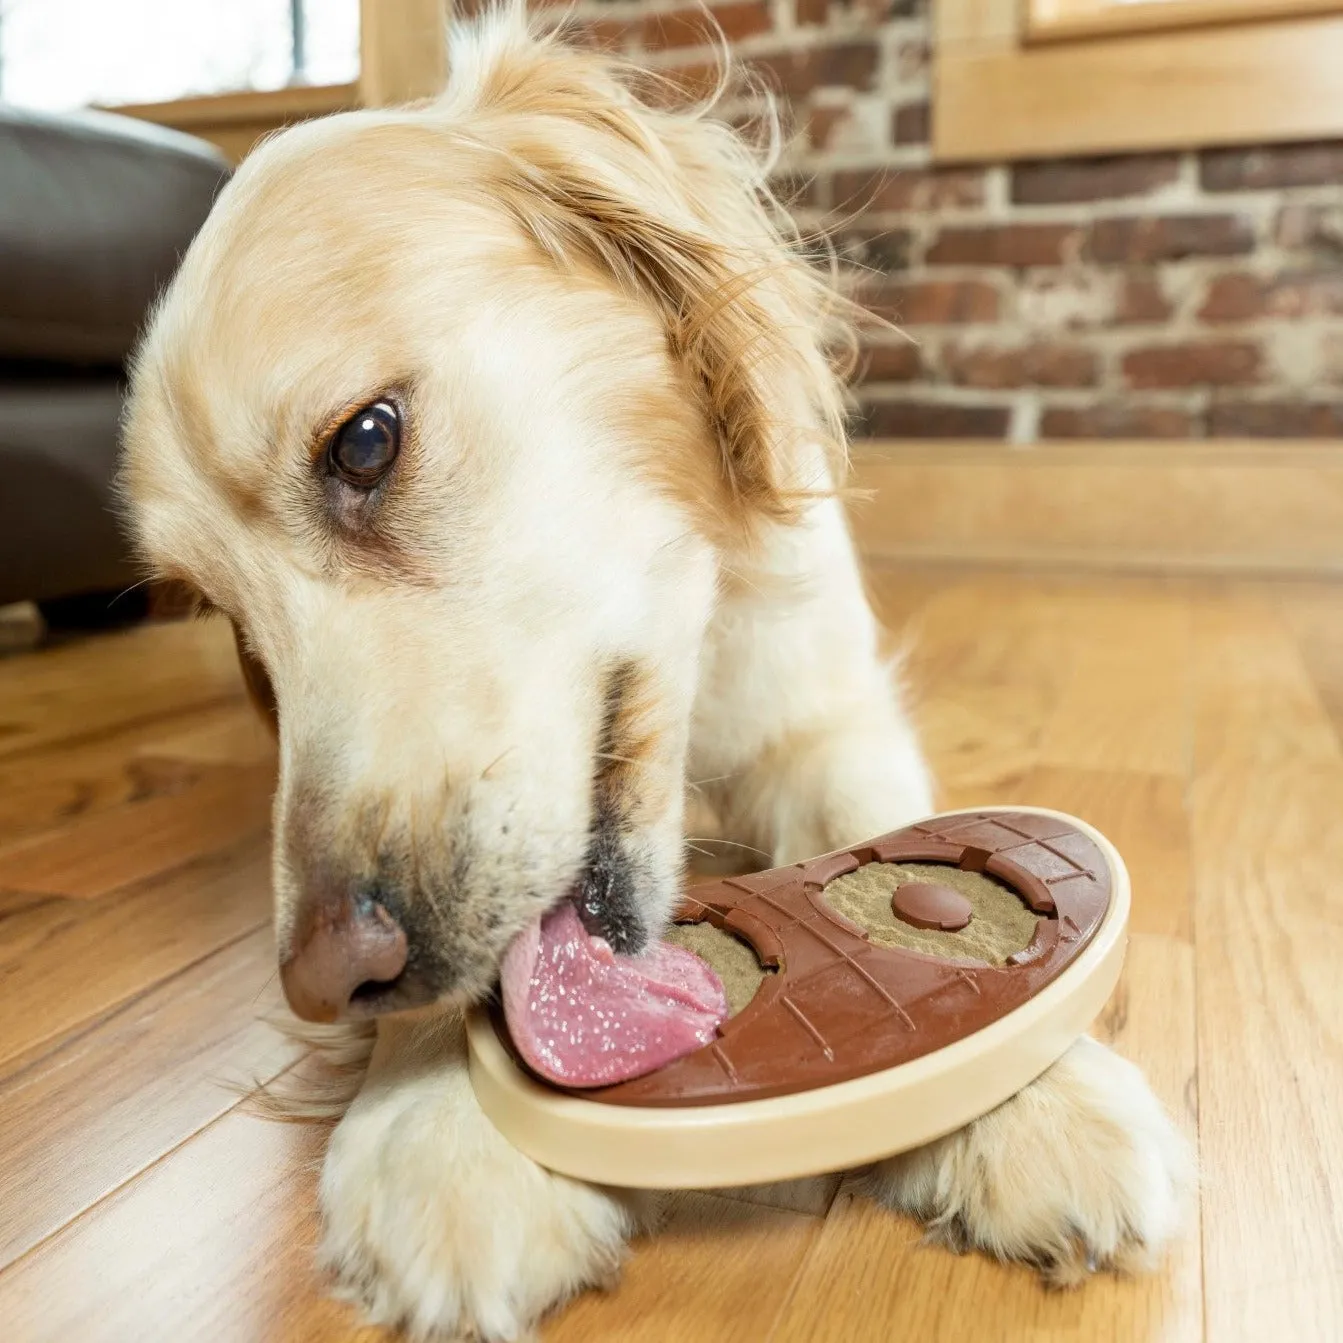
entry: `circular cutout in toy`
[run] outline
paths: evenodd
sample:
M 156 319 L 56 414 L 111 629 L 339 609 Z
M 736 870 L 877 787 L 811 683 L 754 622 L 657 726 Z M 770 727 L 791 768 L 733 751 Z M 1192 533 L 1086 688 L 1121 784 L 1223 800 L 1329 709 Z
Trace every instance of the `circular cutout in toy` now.
M 472 1081 L 485 1113 L 513 1144 L 549 1169 L 594 1182 L 648 1188 L 743 1184 L 842 1169 L 923 1144 L 990 1110 L 1039 1075 L 1087 1028 L 1111 993 L 1121 967 L 1129 901 L 1127 873 L 1115 848 L 1088 824 L 1053 811 L 1002 808 L 941 815 L 849 849 L 792 866 L 694 887 L 681 903 L 672 940 L 705 961 L 729 1004 L 703 1042 L 640 1076 L 578 1091 L 543 1080 L 522 1061 L 499 1007 L 472 1012 L 468 1022 Z

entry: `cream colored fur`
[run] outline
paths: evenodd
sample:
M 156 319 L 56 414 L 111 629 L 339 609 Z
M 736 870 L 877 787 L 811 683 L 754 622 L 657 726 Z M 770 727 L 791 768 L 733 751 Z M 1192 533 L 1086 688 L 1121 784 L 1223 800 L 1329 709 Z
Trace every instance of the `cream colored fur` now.
M 519 1339 L 557 1302 L 618 1272 L 628 1235 L 651 1222 L 651 1201 L 550 1176 L 502 1142 L 480 1114 L 467 1078 L 459 1005 L 487 989 L 506 939 L 576 879 L 591 826 L 593 751 L 602 713 L 599 667 L 626 658 L 644 675 L 636 756 L 618 763 L 623 840 L 645 876 L 641 912 L 651 929 L 666 917 L 680 874 L 683 778 L 703 779 L 733 838 L 783 862 L 858 840 L 932 810 L 931 784 L 878 639 L 834 487 L 842 461 L 839 385 L 826 359 L 844 311 L 758 192 L 764 171 L 732 133 L 704 114 L 658 111 L 634 98 L 603 60 L 529 37 L 511 12 L 455 34 L 452 87 L 437 105 L 349 114 L 290 130 L 254 153 L 222 197 L 155 318 L 135 372 L 123 482 L 141 547 L 158 572 L 187 579 L 237 624 L 279 701 L 282 774 L 275 807 L 277 935 L 282 953 L 321 862 L 358 878 L 390 835 L 401 839 L 457 975 L 453 992 L 414 1019 L 383 1019 L 363 1084 L 335 1131 L 322 1175 L 323 1261 L 373 1317 L 427 1338 Z M 1026 1092 L 964 1132 L 885 1165 L 874 1178 L 877 1195 L 994 1254 L 1037 1260 L 1070 1281 L 1090 1263 L 1146 1265 L 1175 1232 L 1191 1169 L 1182 1143 L 1134 1067 L 1086 1040 Z M 405 392 L 412 432 L 393 492 L 368 524 L 358 503 L 319 479 L 321 435 L 355 408 L 395 387 Z M 346 1097 L 337 1079 L 309 1110 L 339 1109 Z M 358 1077 L 359 1038 L 342 1061 Z

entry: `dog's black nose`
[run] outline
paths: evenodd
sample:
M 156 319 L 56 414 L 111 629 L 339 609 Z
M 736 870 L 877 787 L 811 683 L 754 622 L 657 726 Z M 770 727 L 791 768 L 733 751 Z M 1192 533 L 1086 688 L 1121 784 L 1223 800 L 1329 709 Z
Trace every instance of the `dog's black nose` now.
M 345 1013 L 353 1000 L 385 998 L 408 961 L 408 940 L 402 927 L 380 902 L 368 895 L 348 894 L 314 902 L 297 928 L 292 954 L 281 964 L 281 982 L 291 1009 L 302 1019 L 317 1022 L 332 1022 Z

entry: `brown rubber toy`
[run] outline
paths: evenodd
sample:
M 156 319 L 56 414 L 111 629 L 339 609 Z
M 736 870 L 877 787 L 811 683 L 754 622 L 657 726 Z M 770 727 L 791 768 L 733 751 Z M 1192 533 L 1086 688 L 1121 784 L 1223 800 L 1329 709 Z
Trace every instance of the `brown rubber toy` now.
M 1105 857 L 1090 836 L 1057 815 L 1007 811 L 938 817 L 840 852 L 792 866 L 695 887 L 676 912 L 676 922 L 708 922 L 745 940 L 771 970 L 746 1008 L 723 1022 L 714 1041 L 654 1072 L 613 1086 L 571 1093 L 600 1103 L 646 1107 L 714 1105 L 788 1095 L 886 1070 L 962 1039 L 1001 1018 L 1036 994 L 1076 958 L 1100 925 L 1111 900 L 1110 877 Z M 827 883 L 872 862 L 938 863 L 989 874 L 1013 889 L 1040 918 L 1029 946 L 999 966 L 879 946 L 824 901 Z M 513 1053 L 501 1011 L 492 1012 L 500 1041 Z
M 912 927 L 945 931 L 958 931 L 968 926 L 973 914 L 971 903 L 965 896 L 951 887 L 942 884 L 929 882 L 905 882 L 897 887 L 892 896 L 892 910 L 896 917 Z

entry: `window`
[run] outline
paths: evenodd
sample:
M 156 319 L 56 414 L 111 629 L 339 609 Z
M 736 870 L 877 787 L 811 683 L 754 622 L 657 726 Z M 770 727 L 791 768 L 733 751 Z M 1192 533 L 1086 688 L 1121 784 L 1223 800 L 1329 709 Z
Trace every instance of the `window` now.
M 349 83 L 359 71 L 359 0 L 0 0 L 0 99 L 32 107 L 59 110 L 91 104 L 157 103 L 201 94 Z

